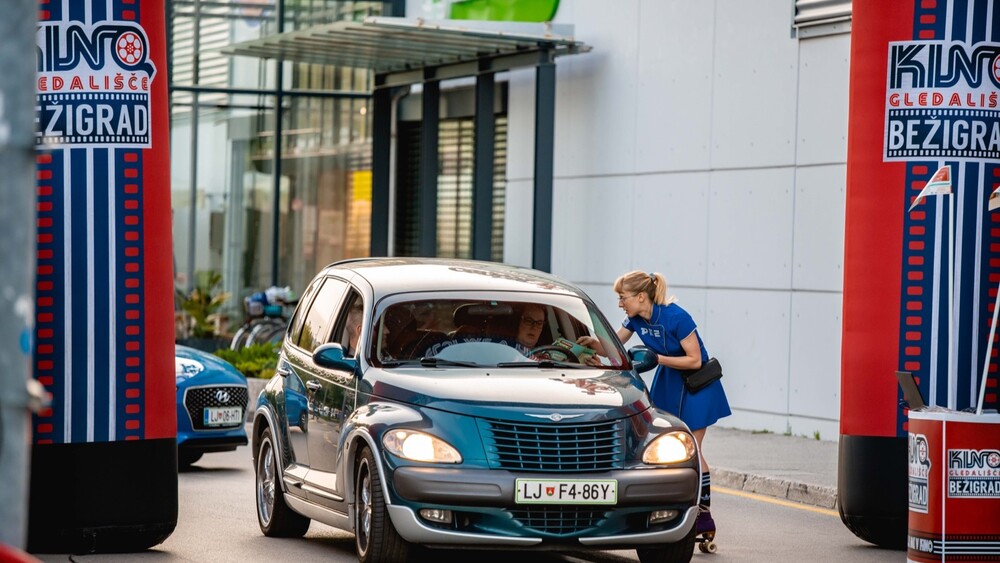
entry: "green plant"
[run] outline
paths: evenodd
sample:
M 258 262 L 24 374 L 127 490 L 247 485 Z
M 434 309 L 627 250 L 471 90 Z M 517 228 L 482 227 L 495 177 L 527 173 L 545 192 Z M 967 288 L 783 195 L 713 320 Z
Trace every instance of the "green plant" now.
M 214 271 L 200 271 L 195 274 L 195 287 L 187 293 L 177 289 L 176 296 L 178 305 L 188 318 L 187 326 L 189 331 L 189 336 L 196 338 L 209 338 L 217 335 L 217 327 L 215 320 L 219 310 L 229 298 L 230 294 L 219 289 L 222 283 L 222 275 Z
M 262 343 L 260 344 L 251 344 L 238 350 L 222 349 L 216 351 L 215 355 L 229 362 L 248 378 L 270 378 L 274 373 L 277 365 L 279 344 L 275 343 Z
M 813 436 L 815 440 L 819 441 L 821 440 L 821 436 L 819 431 L 817 430 L 818 431 L 814 431 Z

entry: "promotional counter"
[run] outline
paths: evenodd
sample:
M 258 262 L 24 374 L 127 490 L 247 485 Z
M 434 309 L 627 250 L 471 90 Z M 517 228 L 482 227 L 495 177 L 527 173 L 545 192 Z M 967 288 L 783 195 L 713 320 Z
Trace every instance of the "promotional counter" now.
M 952 561 L 973 562 L 1000 562 L 1000 414 L 975 414 L 941 410 L 909 412 L 908 461 L 909 520 L 907 542 L 907 561 L 919 563 Z

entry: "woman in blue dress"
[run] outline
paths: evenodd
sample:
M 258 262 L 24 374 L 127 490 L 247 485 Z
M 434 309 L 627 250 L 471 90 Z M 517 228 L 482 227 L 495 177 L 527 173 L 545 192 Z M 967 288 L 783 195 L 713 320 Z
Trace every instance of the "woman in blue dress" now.
M 699 369 L 709 356 L 689 313 L 677 305 L 673 296 L 667 298 L 667 282 L 661 274 L 633 271 L 619 277 L 614 285 L 619 305 L 626 313 L 626 318 L 616 334 L 623 344 L 636 332 L 642 343 L 657 354 L 658 365 L 650 390 L 651 399 L 656 407 L 676 415 L 688 425 L 697 442 L 700 451 L 707 428 L 722 418 L 732 413 L 720 379 L 694 394 L 686 390 L 680 371 Z M 702 508 L 697 521 L 697 533 L 715 532 L 715 524 L 711 516 L 710 467 L 703 454 L 701 460 L 702 495 L 700 501 Z M 582 337 L 580 343 L 601 351 L 600 343 L 594 337 Z

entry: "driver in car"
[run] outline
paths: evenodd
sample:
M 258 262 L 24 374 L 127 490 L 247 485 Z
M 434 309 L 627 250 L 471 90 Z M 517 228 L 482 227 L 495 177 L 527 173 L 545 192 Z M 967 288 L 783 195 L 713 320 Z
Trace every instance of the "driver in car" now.
M 523 347 L 525 352 L 532 350 L 536 347 L 541 335 L 545 322 L 545 312 L 542 306 L 535 304 L 528 304 L 522 309 L 518 327 L 516 339 L 518 344 Z

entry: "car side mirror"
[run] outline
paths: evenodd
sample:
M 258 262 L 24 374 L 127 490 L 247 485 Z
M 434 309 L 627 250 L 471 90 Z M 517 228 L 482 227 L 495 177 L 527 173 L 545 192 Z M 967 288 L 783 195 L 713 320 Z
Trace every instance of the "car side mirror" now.
M 636 346 L 628 350 L 629 356 L 633 364 L 633 368 L 639 373 L 647 371 L 656 366 L 658 362 L 657 355 L 654 351 L 644 346 Z
M 345 358 L 343 347 L 338 343 L 328 343 L 320 346 L 313 352 L 312 359 L 315 364 L 321 367 L 332 369 L 355 372 L 358 364 L 355 358 Z

